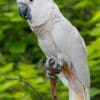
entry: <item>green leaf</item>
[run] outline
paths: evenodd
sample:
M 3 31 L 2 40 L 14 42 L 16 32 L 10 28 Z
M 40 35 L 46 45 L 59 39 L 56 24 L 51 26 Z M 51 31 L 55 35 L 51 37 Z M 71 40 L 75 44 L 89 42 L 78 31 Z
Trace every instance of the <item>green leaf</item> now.
M 10 43 L 12 42 L 6 43 L 6 44 L 5 48 L 9 50 L 12 54 L 23 53 L 24 53 L 26 45 L 24 42 L 17 41 L 19 42 L 15 41 L 17 42 L 14 42 Z
M 100 89 L 95 88 L 91 88 L 90 91 L 91 98 L 92 97 L 97 95 L 100 94 Z
M 13 69 L 13 63 L 9 63 L 7 64 L 6 64 L 0 67 L 0 71 L 7 73 L 7 72 L 11 72 Z
M 100 10 L 95 12 L 93 17 L 92 18 L 89 23 L 91 23 L 92 24 L 97 22 L 100 23 Z

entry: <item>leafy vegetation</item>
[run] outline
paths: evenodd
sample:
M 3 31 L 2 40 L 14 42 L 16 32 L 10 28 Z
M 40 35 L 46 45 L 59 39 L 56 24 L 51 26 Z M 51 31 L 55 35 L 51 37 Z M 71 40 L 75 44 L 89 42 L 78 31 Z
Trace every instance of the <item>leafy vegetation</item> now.
M 45 71 L 43 67 L 43 63 L 45 60 L 45 58 L 39 47 L 38 47 L 36 38 L 34 34 L 35 33 L 32 33 L 30 29 L 24 20 L 18 15 L 16 2 L 13 0 L 1 0 L 0 3 L 0 72 L 4 72 L 9 78 L 18 77 L 24 79 L 28 81 L 41 93 L 45 100 L 50 100 L 51 96 L 50 95 L 49 82 L 47 78 L 46 77 Z M 91 96 L 91 100 L 100 100 L 100 0 L 55 0 L 55 1 L 59 6 L 61 10 L 65 17 L 69 19 L 79 30 L 81 34 L 85 40 L 87 45 L 88 53 L 89 66 L 91 74 L 91 88 L 90 92 Z M 2 75 L 0 75 L 0 100 L 39 100 L 39 98 L 34 91 L 23 83 L 19 81 L 15 80 L 8 80 Z M 61 82 L 59 81 L 57 85 L 58 87 L 59 95 L 61 99 L 62 100 L 67 100 L 68 96 L 67 89 L 63 86 Z

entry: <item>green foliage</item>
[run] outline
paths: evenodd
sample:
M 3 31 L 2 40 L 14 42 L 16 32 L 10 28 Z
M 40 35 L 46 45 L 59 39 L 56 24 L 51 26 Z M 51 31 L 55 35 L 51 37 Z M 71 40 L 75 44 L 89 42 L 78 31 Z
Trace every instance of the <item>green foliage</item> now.
M 46 77 L 45 72 L 42 66 L 43 66 L 43 61 L 46 59 L 38 46 L 36 37 L 35 37 L 34 33 L 32 33 L 25 21 L 18 15 L 17 6 L 16 2 L 13 0 L 1 0 L 0 3 L 0 71 L 4 72 L 6 73 L 8 77 L 19 77 L 29 81 L 33 86 L 35 86 L 45 99 L 45 100 L 49 100 L 51 99 L 50 95 L 49 82 L 47 78 Z M 85 40 L 87 45 L 89 62 L 89 66 L 91 74 L 91 87 L 90 92 L 91 96 L 91 100 L 99 100 L 100 98 L 100 45 L 100 0 L 55 0 L 55 1 L 59 6 L 61 10 L 65 17 L 71 21 L 79 30 L 81 34 Z M 0 79 L 0 100 L 35 100 L 39 100 L 39 98 L 34 91 L 23 83 L 16 80 L 6 80 L 1 74 Z M 61 100 L 68 100 L 68 94 L 67 89 L 63 86 L 61 82 L 58 82 L 57 86 Z

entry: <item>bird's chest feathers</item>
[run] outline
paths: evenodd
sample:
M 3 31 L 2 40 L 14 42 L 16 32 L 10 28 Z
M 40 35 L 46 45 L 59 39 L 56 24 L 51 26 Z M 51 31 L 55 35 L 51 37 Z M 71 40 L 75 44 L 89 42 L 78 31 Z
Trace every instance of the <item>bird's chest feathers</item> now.
M 38 37 L 38 42 L 40 47 L 43 51 L 45 53 L 46 57 L 55 56 L 56 56 L 57 50 L 56 45 L 53 39 L 51 32 L 50 33 L 49 29 L 45 30 L 47 29 L 43 30 L 39 33 L 37 39 Z

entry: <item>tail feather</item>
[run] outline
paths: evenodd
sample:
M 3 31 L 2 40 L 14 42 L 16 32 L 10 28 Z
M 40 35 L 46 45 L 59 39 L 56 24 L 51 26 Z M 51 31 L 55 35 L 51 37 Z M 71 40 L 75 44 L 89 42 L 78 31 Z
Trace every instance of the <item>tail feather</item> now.
M 83 95 L 81 96 L 75 93 L 75 91 L 73 91 L 70 87 L 69 90 L 69 100 L 90 100 L 89 91 L 89 89 L 83 86 Z
M 59 77 L 66 87 L 67 85 L 69 89 L 69 100 L 90 100 L 89 92 L 89 88 L 87 88 L 87 86 L 81 82 L 80 81 L 78 78 L 76 73 L 73 67 L 72 66 L 70 67 L 66 65 L 62 67 L 62 71 L 59 75 Z

